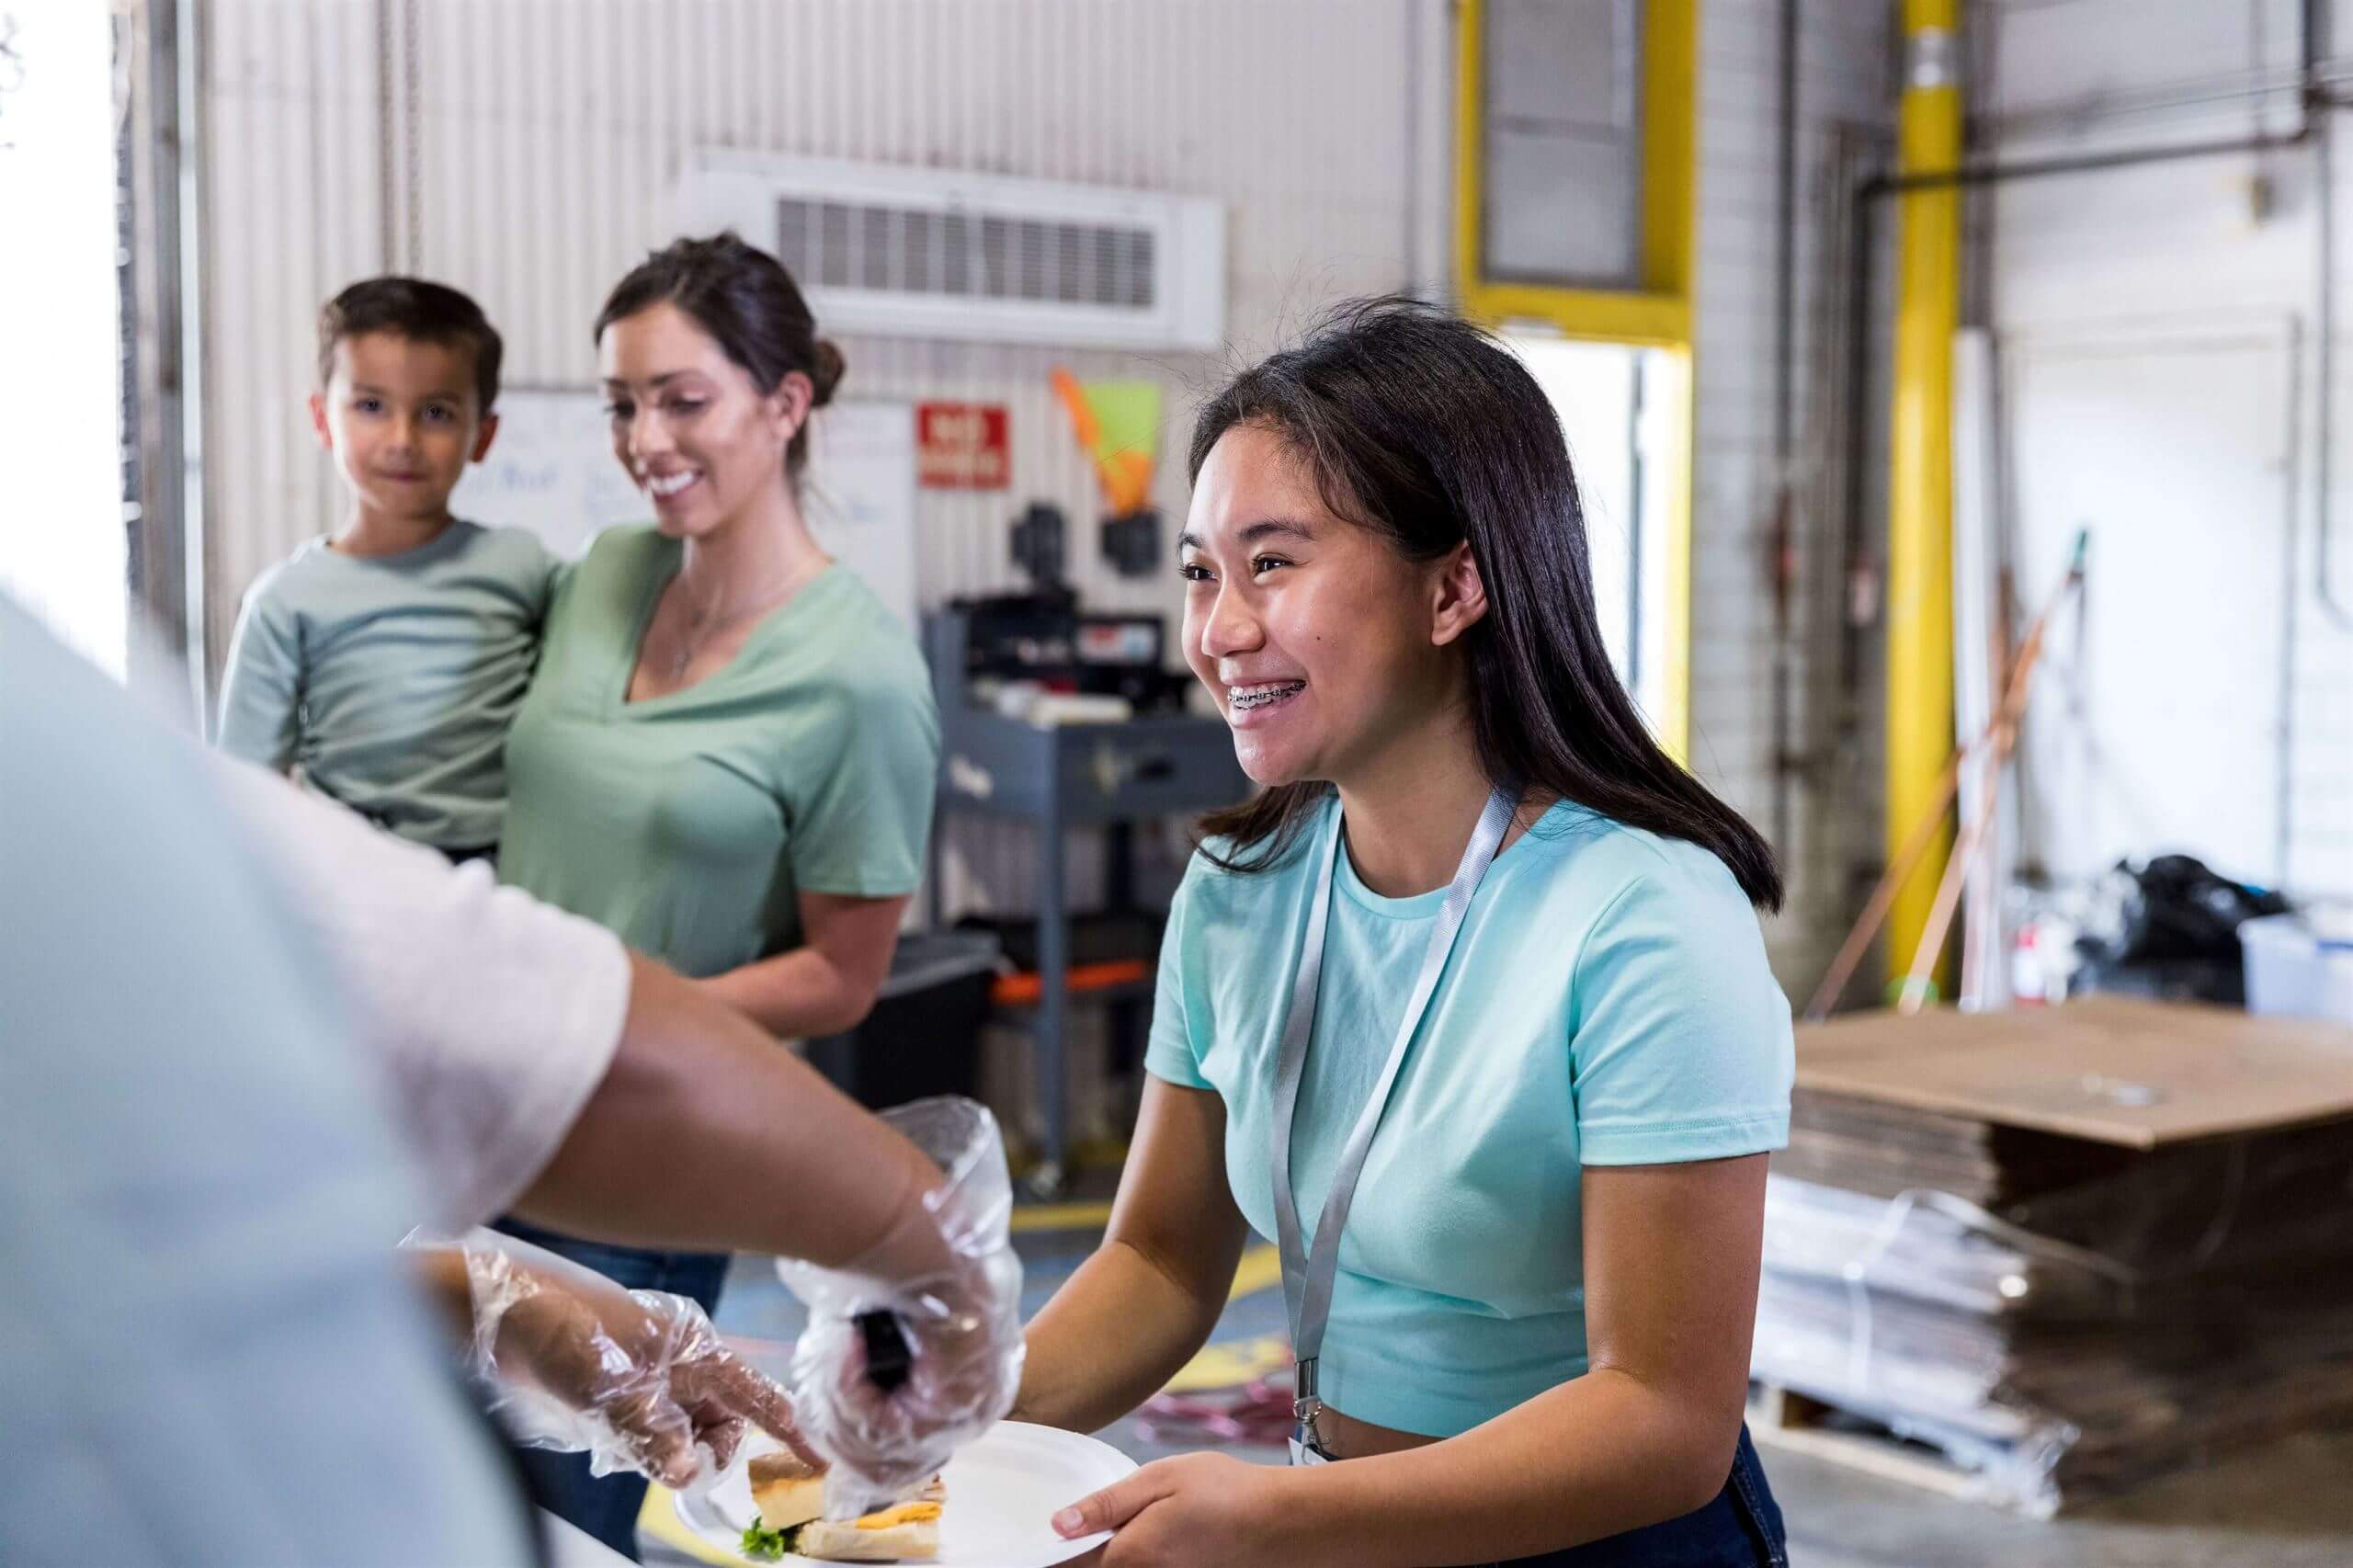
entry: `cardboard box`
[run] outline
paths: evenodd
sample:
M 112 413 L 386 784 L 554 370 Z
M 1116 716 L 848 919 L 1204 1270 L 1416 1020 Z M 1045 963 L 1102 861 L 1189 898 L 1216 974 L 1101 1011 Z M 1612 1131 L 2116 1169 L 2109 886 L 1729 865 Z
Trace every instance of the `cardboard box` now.
M 2228 1008 L 2095 995 L 2058 1007 L 1972 1014 L 1938 1009 L 1906 1017 L 1889 1011 L 1849 1015 L 1797 1030 L 1797 1087 L 2143 1150 L 2182 1142 L 2353 1117 L 2353 1028 L 2324 1022 L 2256 1017 Z

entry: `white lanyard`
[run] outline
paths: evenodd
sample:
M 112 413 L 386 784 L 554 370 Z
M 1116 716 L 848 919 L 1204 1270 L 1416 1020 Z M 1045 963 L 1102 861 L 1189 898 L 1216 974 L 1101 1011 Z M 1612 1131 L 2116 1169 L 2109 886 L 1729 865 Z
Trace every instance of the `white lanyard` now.
M 1273 1124 L 1273 1184 L 1280 1256 L 1296 1361 L 1294 1414 L 1299 1425 L 1290 1445 L 1294 1462 L 1320 1463 L 1324 1454 L 1314 1421 L 1322 1409 L 1315 1375 L 1331 1302 L 1340 1237 L 1368 1153 L 1407 1051 L 1459 935 L 1472 897 L 1500 846 L 1517 807 L 1518 790 L 1497 788 L 1492 794 L 1465 849 L 1434 926 L 1385 1064 L 1342 1149 L 1312 1244 L 1304 1244 L 1291 1178 L 1292 1129 L 1315 1010 L 1343 816 L 1336 808 L 1324 839 L 1305 933 L 1279 1047 Z

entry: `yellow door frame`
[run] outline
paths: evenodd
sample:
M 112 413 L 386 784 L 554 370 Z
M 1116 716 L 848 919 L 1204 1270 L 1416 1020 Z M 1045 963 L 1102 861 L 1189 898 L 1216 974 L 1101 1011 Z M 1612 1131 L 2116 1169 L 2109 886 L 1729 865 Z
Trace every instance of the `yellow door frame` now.
M 1660 519 L 1665 592 L 1663 710 L 1651 716 L 1662 743 L 1679 762 L 1688 757 L 1692 454 L 1691 288 L 1696 256 L 1698 0 L 1643 0 L 1643 216 L 1639 288 L 1631 290 L 1565 288 L 1488 279 L 1483 256 L 1483 0 L 1458 0 L 1456 12 L 1455 259 L 1459 302 L 1465 315 L 1494 329 L 1517 321 L 1538 324 L 1569 337 L 1662 349 L 1675 367 L 1666 402 L 1671 443 L 1665 517 Z

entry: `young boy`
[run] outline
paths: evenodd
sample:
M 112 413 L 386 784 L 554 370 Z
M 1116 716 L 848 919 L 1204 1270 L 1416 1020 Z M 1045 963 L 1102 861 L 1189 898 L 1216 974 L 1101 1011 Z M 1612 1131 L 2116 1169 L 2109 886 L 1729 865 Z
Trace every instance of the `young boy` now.
M 306 783 L 397 834 L 461 860 L 491 855 L 500 835 L 505 801 L 504 740 L 530 678 L 557 562 L 534 535 L 517 528 L 488 529 L 451 517 L 448 502 L 468 462 L 482 460 L 494 437 L 502 341 L 472 300 L 438 283 L 381 277 L 350 286 L 322 310 L 319 335 L 321 389 L 309 399 L 313 424 L 350 494 L 343 526 L 330 538 L 313 539 L 258 578 L 247 593 L 233 640 L 220 710 L 218 743 L 227 752 L 280 771 L 298 769 Z

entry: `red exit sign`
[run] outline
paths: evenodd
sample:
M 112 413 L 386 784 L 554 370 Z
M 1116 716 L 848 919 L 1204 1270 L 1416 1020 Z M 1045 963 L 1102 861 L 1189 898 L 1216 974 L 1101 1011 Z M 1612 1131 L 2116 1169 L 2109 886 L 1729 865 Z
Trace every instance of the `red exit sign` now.
M 1010 487 L 1008 411 L 1004 404 L 927 402 L 917 404 L 918 478 L 923 487 L 997 490 Z

